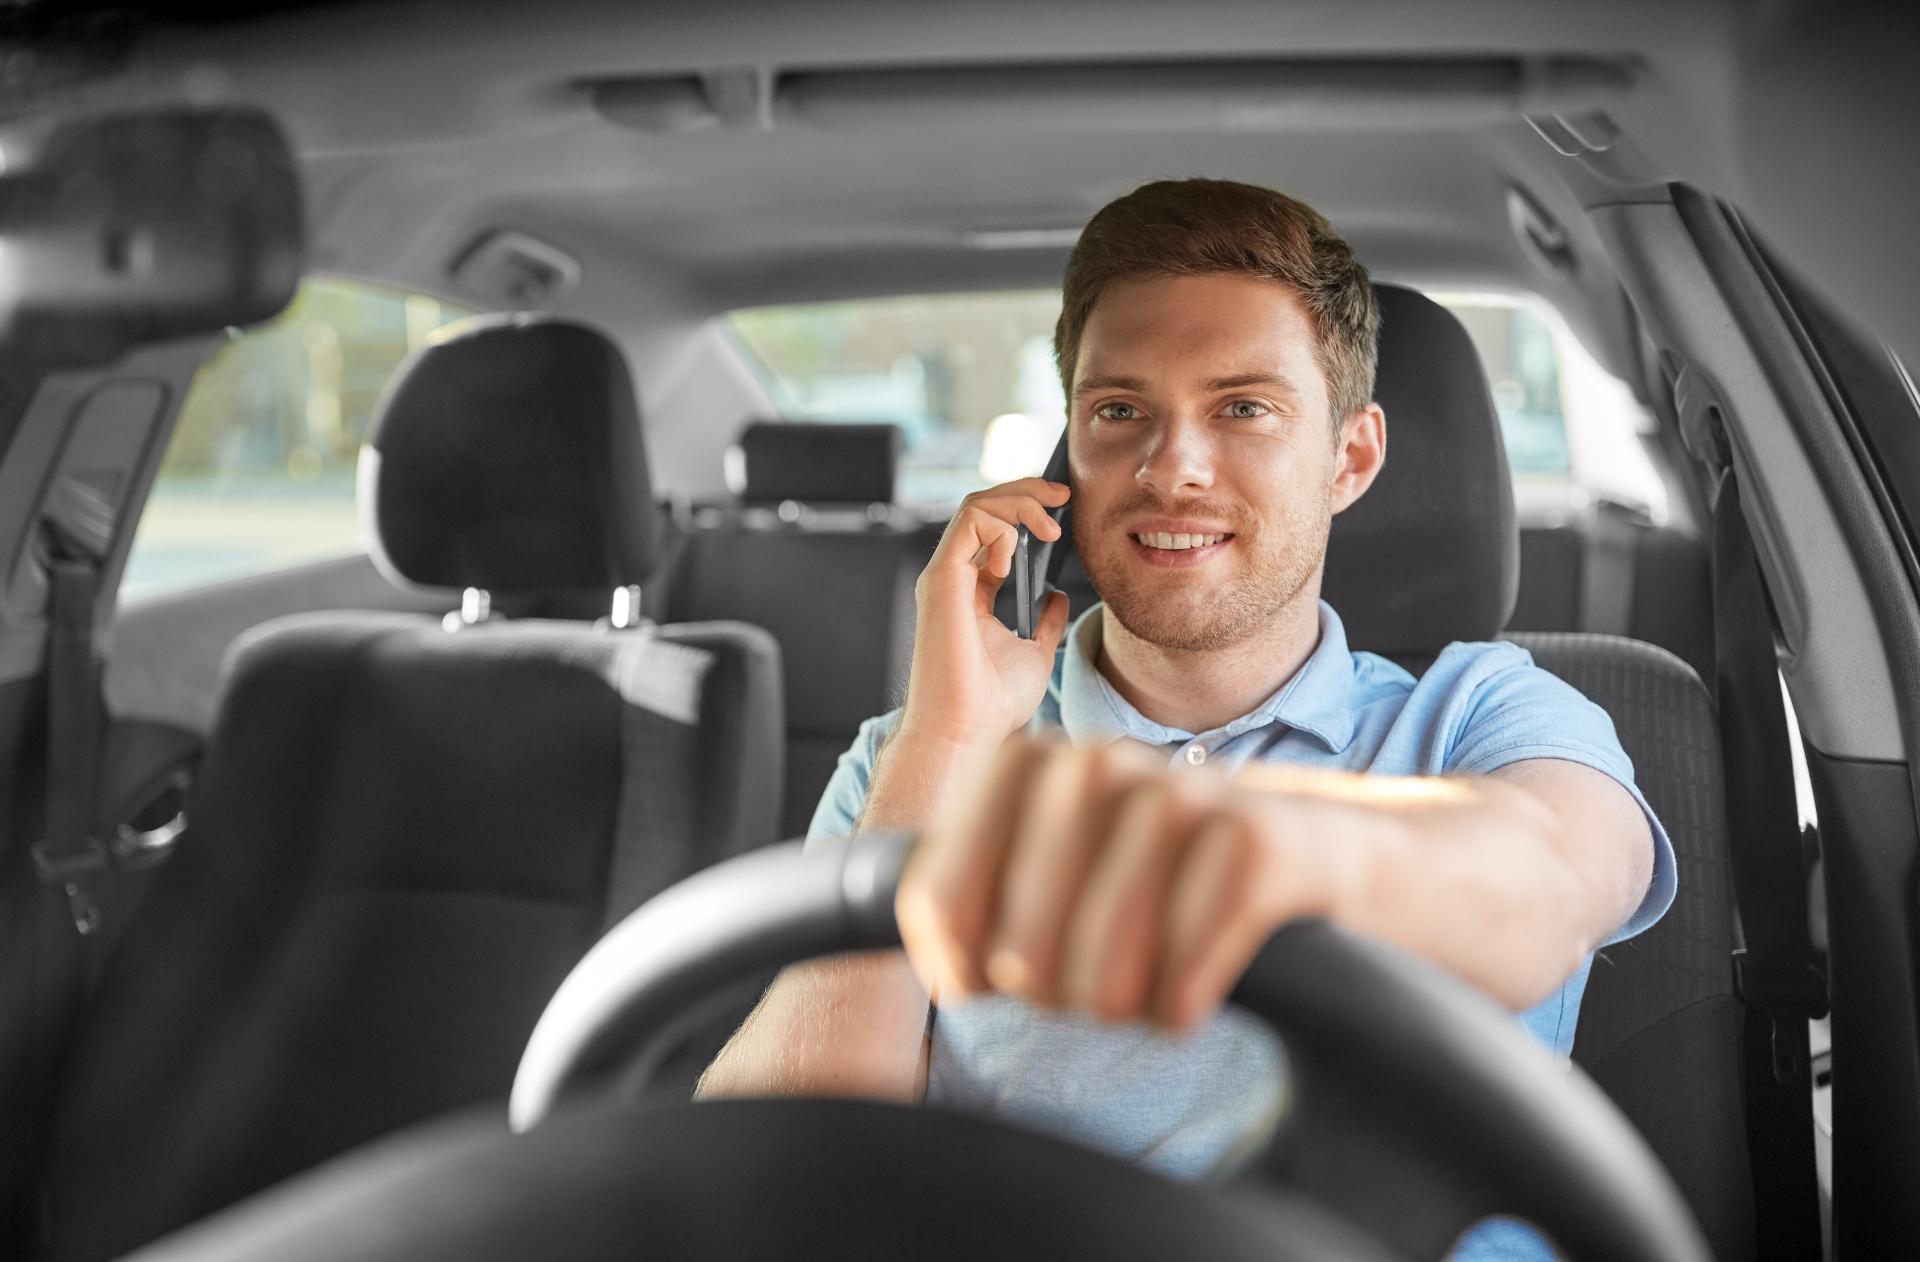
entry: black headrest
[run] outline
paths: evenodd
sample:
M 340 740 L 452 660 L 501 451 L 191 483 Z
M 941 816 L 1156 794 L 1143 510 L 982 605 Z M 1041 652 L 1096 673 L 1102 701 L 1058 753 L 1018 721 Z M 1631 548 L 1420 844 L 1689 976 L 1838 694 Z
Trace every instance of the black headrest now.
M 733 489 L 744 504 L 767 504 L 788 501 L 816 504 L 853 504 L 892 503 L 903 433 L 893 424 L 760 422 L 748 425 L 737 441 L 738 480 Z
M 1332 520 L 1323 595 L 1340 614 L 1353 647 L 1383 653 L 1432 653 L 1452 641 L 1494 639 L 1511 616 L 1518 585 L 1519 547 L 1510 476 L 1498 421 L 1482 363 L 1468 334 L 1455 315 L 1417 292 L 1382 283 L 1375 287 L 1382 320 L 1375 398 L 1386 414 L 1387 458 L 1379 478 L 1360 500 Z
M 505 591 L 599 589 L 642 584 L 656 567 L 661 534 L 629 371 L 618 347 L 594 328 L 552 317 L 524 315 L 479 318 L 453 327 L 402 365 L 382 398 L 360 477 L 375 560 L 391 574 L 420 585 Z

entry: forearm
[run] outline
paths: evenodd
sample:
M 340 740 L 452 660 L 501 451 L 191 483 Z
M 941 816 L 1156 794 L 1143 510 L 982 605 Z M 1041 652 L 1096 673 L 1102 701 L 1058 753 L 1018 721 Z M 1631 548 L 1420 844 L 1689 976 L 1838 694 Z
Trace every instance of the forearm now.
M 1310 900 L 1293 914 L 1321 914 L 1349 929 L 1391 942 L 1440 964 L 1517 1011 L 1531 1006 L 1552 993 L 1618 922 L 1623 894 L 1615 883 L 1584 870 L 1556 814 L 1526 789 L 1493 777 L 1393 778 L 1307 774 L 1265 767 L 1242 779 L 1284 795 L 1287 803 L 1268 839 L 1283 852 L 1272 870 Z M 1299 897 L 1277 889 L 1276 898 Z
M 911 1102 L 923 1097 L 925 1056 L 921 1052 L 928 1001 L 901 952 L 896 950 L 846 955 L 799 964 L 783 971 L 698 1083 L 696 1098 L 752 1096 L 847 1096 Z
M 900 949 L 816 960 L 785 969 L 704 1075 L 695 1094 L 700 1097 L 787 1095 L 844 1095 L 916 1102 L 924 1095 L 926 1056 L 924 1041 L 928 996 Z M 875 768 L 857 831 L 884 829 L 918 831 L 931 817 L 947 787 L 976 755 L 956 747 L 916 740 L 912 734 L 887 743 Z

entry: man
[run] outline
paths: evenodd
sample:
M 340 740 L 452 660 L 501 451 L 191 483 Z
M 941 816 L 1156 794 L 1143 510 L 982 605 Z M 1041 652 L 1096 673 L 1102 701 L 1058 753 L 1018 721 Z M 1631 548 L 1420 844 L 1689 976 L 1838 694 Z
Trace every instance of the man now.
M 1264 1026 L 1220 1004 L 1262 943 L 1289 918 L 1318 915 L 1425 955 L 1507 1004 L 1548 1048 L 1567 1053 L 1593 949 L 1648 928 L 1673 898 L 1673 856 L 1603 712 L 1509 644 L 1452 644 L 1418 681 L 1384 658 L 1349 651 L 1338 614 L 1318 599 L 1330 520 L 1366 492 L 1386 458 L 1385 416 L 1371 398 L 1379 319 L 1365 271 L 1318 213 L 1280 194 L 1238 183 L 1195 180 L 1148 184 L 1104 208 L 1087 226 L 1068 265 L 1055 349 L 1068 398 L 1071 487 L 1025 478 L 968 497 L 917 583 L 918 619 L 906 705 L 866 724 L 840 763 L 809 832 L 816 843 L 871 827 L 920 833 L 896 903 L 906 950 L 820 961 L 787 970 L 702 1079 L 702 1095 L 842 1094 L 957 1103 L 1048 1127 L 1188 1178 L 1223 1169 L 1262 1138 L 1278 1106 L 1281 1061 Z M 1074 500 L 1076 549 L 1102 601 L 1068 629 L 1064 596 L 1051 595 L 1032 641 L 1019 640 L 991 616 L 993 596 L 1010 571 L 1018 525 L 1057 538 L 1047 509 Z M 1483 1228 L 1467 1251 L 1541 1253 L 1538 1237 Z

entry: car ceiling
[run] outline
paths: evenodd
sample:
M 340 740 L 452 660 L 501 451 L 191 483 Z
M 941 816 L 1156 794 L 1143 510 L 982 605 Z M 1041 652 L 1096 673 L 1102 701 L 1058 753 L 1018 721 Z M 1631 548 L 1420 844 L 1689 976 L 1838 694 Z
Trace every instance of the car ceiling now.
M 57 94 L 73 102 L 230 101 L 264 106 L 285 123 L 305 161 L 316 268 L 375 277 L 468 301 L 448 266 L 487 229 L 510 226 L 565 249 L 591 278 L 571 307 L 631 327 L 633 310 L 655 305 L 684 317 L 751 303 L 891 292 L 1057 283 L 1069 230 L 1105 201 L 1146 179 L 1193 174 L 1239 178 L 1283 188 L 1325 211 L 1380 277 L 1540 292 L 1560 307 L 1605 362 L 1631 376 L 1632 352 L 1620 292 L 1580 206 L 1657 193 L 1661 181 L 1678 177 L 1742 204 L 1818 277 L 1841 276 L 1841 304 L 1869 321 L 1898 320 L 1896 346 L 1920 335 L 1910 286 L 1887 277 L 1887 261 L 1844 262 L 1859 246 L 1822 229 L 1827 205 L 1792 177 L 1791 143 L 1826 154 L 1833 137 L 1782 123 L 1778 71 L 1824 36 L 1874 47 L 1873 30 L 1851 31 L 1809 4 L 1644 0 L 1545 5 L 1526 0 L 1449 4 L 1206 0 L 1186 3 L 711 3 L 697 7 L 576 0 L 527 5 L 418 0 L 388 4 L 277 5 L 244 21 L 214 20 L 185 6 L 128 24 L 118 65 Z M 1525 118 L 1597 108 L 1623 133 L 1609 153 L 1587 162 L 1558 154 Z M 1510 228 L 1509 189 L 1518 186 L 1566 236 L 1572 271 L 1544 265 Z M 967 245 L 968 233 L 1054 229 L 1056 236 L 1035 247 L 985 250 Z M 1751 123 L 1767 106 L 1784 147 L 1757 142 Z M 1846 47 L 1818 58 L 1824 75 L 1847 73 Z M 1422 67 L 1438 76 L 1440 91 L 1419 90 Z

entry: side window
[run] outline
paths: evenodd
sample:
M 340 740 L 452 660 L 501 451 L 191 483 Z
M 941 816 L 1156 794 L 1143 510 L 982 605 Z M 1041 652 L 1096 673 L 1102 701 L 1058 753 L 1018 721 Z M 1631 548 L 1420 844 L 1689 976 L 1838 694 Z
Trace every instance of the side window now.
M 1558 360 L 1551 333 L 1539 316 L 1522 304 L 1464 297 L 1443 300 L 1466 327 L 1486 366 L 1511 469 L 1516 477 L 1569 478 L 1571 469 Z
M 394 368 L 437 329 L 471 312 L 431 297 L 343 279 L 315 278 L 307 281 L 285 312 L 266 324 L 235 334 L 198 372 L 184 402 L 138 528 L 121 586 L 123 600 L 359 551 L 354 470 L 378 397 Z

